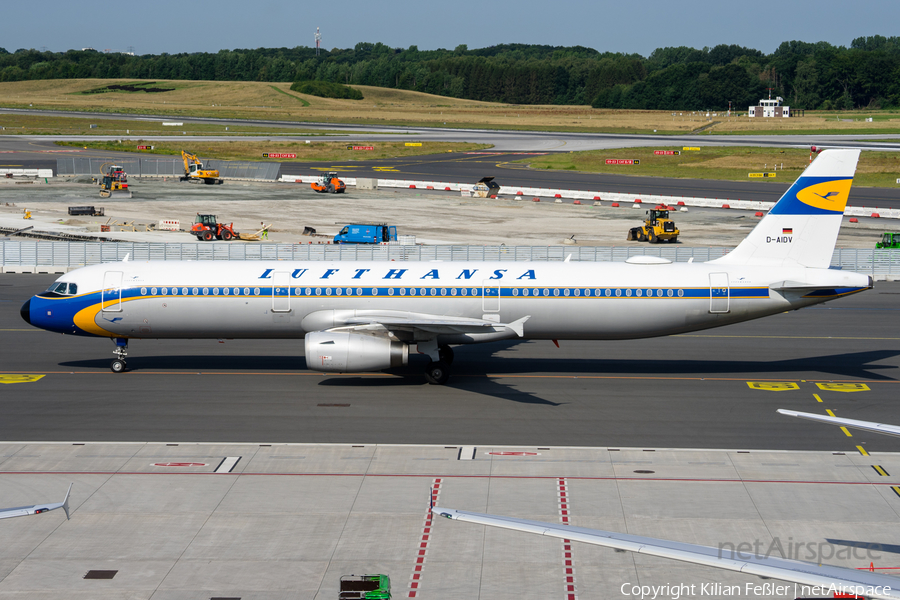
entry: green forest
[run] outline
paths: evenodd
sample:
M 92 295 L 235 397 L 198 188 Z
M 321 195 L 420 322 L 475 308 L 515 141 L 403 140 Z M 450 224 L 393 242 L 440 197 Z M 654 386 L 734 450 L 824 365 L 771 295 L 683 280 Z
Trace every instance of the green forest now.
M 415 45 L 403 50 L 380 43 L 360 43 L 351 49 L 333 49 L 316 56 L 314 48 L 240 49 L 206 53 L 144 55 L 78 50 L 57 53 L 22 49 L 10 52 L 0 47 L 0 81 L 73 78 L 164 79 L 286 82 L 315 81 L 405 89 L 458 98 L 519 104 L 591 105 L 597 108 L 676 110 L 723 110 L 731 104 L 740 111 L 771 92 L 796 109 L 875 109 L 900 107 L 900 37 L 871 36 L 854 39 L 849 48 L 824 42 L 783 42 L 772 54 L 734 45 L 721 45 L 711 48 L 670 47 L 657 49 L 648 56 L 603 52 L 583 47 L 508 44 L 470 50 L 463 44 L 452 50 L 419 51 Z

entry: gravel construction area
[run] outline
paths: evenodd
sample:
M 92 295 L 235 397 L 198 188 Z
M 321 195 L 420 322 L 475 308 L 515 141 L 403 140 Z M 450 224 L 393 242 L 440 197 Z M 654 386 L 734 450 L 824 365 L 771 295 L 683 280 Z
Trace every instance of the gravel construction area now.
M 112 224 L 111 231 L 103 237 L 132 241 L 193 242 L 197 239 L 186 232 L 146 231 L 146 224 L 157 224 L 161 220 L 178 220 L 182 229 L 189 229 L 197 213 L 216 214 L 220 222 L 233 223 L 236 232 L 257 233 L 262 222 L 269 225 L 269 241 L 288 243 L 327 243 L 345 224 L 385 223 L 396 226 L 399 235 L 415 235 L 417 243 L 451 245 L 499 245 L 540 246 L 570 244 L 593 246 L 641 245 L 624 239 L 629 228 L 640 224 L 645 212 L 626 204 L 614 209 L 610 202 L 575 204 L 570 199 L 558 203 L 549 197 L 535 203 L 531 197 L 486 199 L 463 197 L 458 193 L 400 189 L 359 191 L 349 186 L 345 195 L 316 194 L 305 184 L 227 181 L 224 185 L 207 186 L 170 179 L 132 179 L 129 183 L 134 198 L 114 200 L 99 198 L 98 187 L 88 181 L 60 178 L 32 183 L 0 185 L 0 228 L 35 226 L 35 230 L 59 230 L 86 235 L 100 235 L 100 224 Z M 700 247 L 737 245 L 760 219 L 751 211 L 691 208 L 686 212 L 672 213 L 681 233 L 676 244 Z M 893 221 L 863 218 L 854 224 L 845 217 L 837 245 L 843 248 L 872 248 L 883 232 L 895 229 Z M 68 207 L 90 205 L 105 209 L 104 217 L 68 216 Z M 117 231 L 117 224 L 134 222 L 138 231 Z M 303 235 L 305 227 L 315 228 L 317 236 Z M 21 219 L 25 208 L 33 214 L 30 221 Z

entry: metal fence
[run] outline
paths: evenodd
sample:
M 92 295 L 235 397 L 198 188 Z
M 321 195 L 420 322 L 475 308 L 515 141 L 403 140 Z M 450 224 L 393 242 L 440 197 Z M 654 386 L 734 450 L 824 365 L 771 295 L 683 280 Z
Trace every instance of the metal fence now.
M 114 158 L 65 157 L 57 159 L 57 175 L 99 175 L 102 165 L 112 163 L 122 166 L 127 174 L 134 177 L 152 177 L 179 176 L 184 174 L 183 160 L 175 158 L 170 159 L 150 158 Z M 203 162 L 207 168 L 220 170 L 220 177 L 236 179 L 277 180 L 280 175 L 280 163 L 272 162 L 226 161 L 210 159 Z
M 304 260 L 327 261 L 357 260 L 394 261 L 562 261 L 566 260 L 591 262 L 622 261 L 637 255 L 659 256 L 677 262 L 697 261 L 703 262 L 724 256 L 731 248 L 701 247 L 649 247 L 515 246 L 426 246 L 380 245 L 316 245 L 263 243 L 249 244 L 218 242 L 198 243 L 90 242 L 12 241 L 0 241 L 0 264 L 4 267 L 50 267 L 66 269 L 95 264 L 120 261 L 127 256 L 132 260 Z M 900 276 L 900 250 L 882 249 L 836 249 L 831 260 L 832 266 L 879 276 Z

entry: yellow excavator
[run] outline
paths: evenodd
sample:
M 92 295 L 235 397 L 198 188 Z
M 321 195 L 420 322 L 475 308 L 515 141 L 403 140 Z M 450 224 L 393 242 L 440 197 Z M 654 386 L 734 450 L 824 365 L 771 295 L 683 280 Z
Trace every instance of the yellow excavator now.
M 223 180 L 219 178 L 219 171 L 214 169 L 204 169 L 203 164 L 196 155 L 186 152 L 182 150 L 181 154 L 183 159 L 185 175 L 179 178 L 182 181 L 200 181 L 206 184 L 222 184 Z

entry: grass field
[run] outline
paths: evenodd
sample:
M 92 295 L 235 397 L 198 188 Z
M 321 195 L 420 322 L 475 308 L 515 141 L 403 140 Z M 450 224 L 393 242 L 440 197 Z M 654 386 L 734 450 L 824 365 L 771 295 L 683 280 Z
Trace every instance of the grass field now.
M 262 157 L 262 153 L 292 153 L 297 155 L 296 159 L 277 158 L 278 162 L 330 161 L 366 160 L 476 150 L 489 147 L 483 144 L 423 142 L 421 146 L 410 147 L 401 142 L 354 143 L 350 146 L 372 146 L 374 150 L 349 150 L 347 142 L 272 142 L 239 140 L 216 142 L 191 142 L 187 145 L 182 142 L 148 142 L 132 141 L 121 143 L 113 141 L 83 142 L 58 142 L 59 145 L 81 147 L 110 151 L 148 153 L 152 151 L 138 151 L 136 145 L 153 145 L 152 154 L 176 155 L 180 156 L 183 149 L 192 153 L 215 159 L 263 161 L 274 160 Z
M 596 173 L 611 173 L 624 175 L 744 181 L 750 180 L 749 173 L 771 172 L 776 174 L 774 178 L 756 178 L 752 180 L 791 183 L 809 163 L 809 151 L 800 149 L 780 149 L 745 147 L 703 147 L 698 151 L 685 151 L 680 147 L 663 148 L 642 148 L 550 154 L 519 161 L 537 169 L 554 169 Z M 861 155 L 853 185 L 877 187 L 897 187 L 896 180 L 900 175 L 900 154 L 893 152 L 864 151 Z M 607 165 L 607 159 L 639 159 L 640 165 Z M 659 150 L 678 150 L 680 155 L 656 155 Z
M 183 131 L 190 135 L 204 134 L 225 136 L 268 135 L 274 136 L 285 135 L 315 137 L 325 137 L 329 135 L 344 135 L 346 132 L 313 129 L 307 131 L 293 127 L 289 128 L 233 125 L 229 126 L 227 131 L 225 125 L 197 123 L 186 123 L 180 127 L 163 126 L 161 121 L 53 116 L 31 115 L 12 113 L 0 113 L 0 134 L 13 135 L 96 135 L 100 136 L 123 135 L 182 135 Z M 388 135 L 380 131 L 378 135 Z
M 717 113 L 654 111 L 592 109 L 587 106 L 539 106 L 478 102 L 392 89 L 358 86 L 366 98 L 360 101 L 328 99 L 291 92 L 289 83 L 195 81 L 153 81 L 155 87 L 175 89 L 156 93 L 116 91 L 96 93 L 109 85 L 137 85 L 145 83 L 131 80 L 49 80 L 0 83 L 0 107 L 90 111 L 113 113 L 137 113 L 179 116 L 284 120 L 366 124 L 551 131 L 682 134 L 703 128 L 704 135 L 804 133 L 881 133 L 900 134 L 900 112 L 885 111 L 807 112 L 805 117 L 785 119 L 751 119 Z

